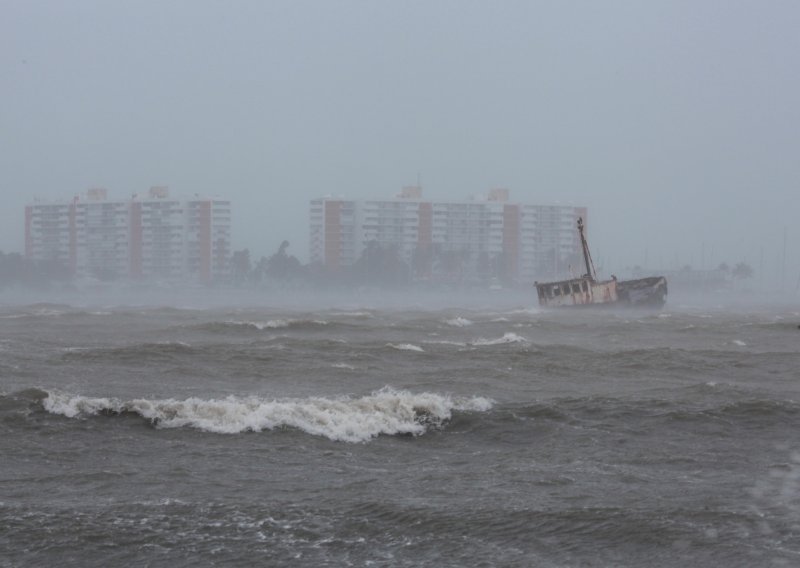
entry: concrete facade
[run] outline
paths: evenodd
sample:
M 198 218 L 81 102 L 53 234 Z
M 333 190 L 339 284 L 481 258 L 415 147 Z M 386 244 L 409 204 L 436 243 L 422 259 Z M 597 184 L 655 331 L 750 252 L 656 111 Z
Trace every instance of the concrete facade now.
M 194 281 L 206 283 L 227 278 L 229 271 L 231 222 L 230 217 L 230 202 L 205 198 L 183 199 L 170 198 L 166 187 L 154 187 L 145 195 L 123 200 L 108 199 L 106 189 L 92 189 L 68 202 L 56 203 L 35 203 L 25 207 L 25 254 L 28 259 L 55 261 L 67 266 L 76 277 L 106 280 L 122 279 L 170 281 Z
M 484 198 L 460 202 L 424 200 L 420 187 L 410 186 L 391 200 L 348 200 L 332 197 L 311 200 L 309 220 L 311 262 L 335 271 L 353 265 L 370 243 L 392 250 L 411 267 L 415 280 L 486 282 L 497 277 L 507 283 L 524 284 L 540 279 L 567 276 L 580 270 L 581 247 L 576 228 L 577 217 L 587 217 L 587 208 L 568 205 L 539 205 L 510 202 L 507 189 L 493 189 Z

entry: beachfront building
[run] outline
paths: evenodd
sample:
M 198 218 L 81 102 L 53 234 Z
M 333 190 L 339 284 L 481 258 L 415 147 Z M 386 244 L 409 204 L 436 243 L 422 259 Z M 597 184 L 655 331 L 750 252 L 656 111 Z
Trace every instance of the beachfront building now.
M 134 195 L 129 199 L 109 199 L 105 189 L 95 188 L 64 203 L 34 203 L 25 208 L 25 254 L 28 259 L 56 261 L 67 267 L 77 277 L 104 280 L 128 279 L 170 282 L 187 280 L 208 283 L 226 278 L 229 272 L 230 242 L 230 202 L 206 198 L 180 199 L 170 198 L 167 187 L 152 187 L 144 196 Z
M 568 205 L 536 205 L 511 202 L 508 189 L 493 189 L 486 196 L 468 201 L 440 201 L 424 200 L 420 186 L 409 186 L 391 200 L 347 200 L 331 196 L 310 201 L 310 260 L 333 271 L 354 265 L 364 255 L 376 250 L 389 251 L 409 266 L 415 279 L 445 282 L 485 283 L 498 279 L 507 284 L 528 284 L 535 280 L 565 276 L 580 270 L 581 248 L 576 229 L 577 217 L 582 216 L 586 222 L 587 208 Z

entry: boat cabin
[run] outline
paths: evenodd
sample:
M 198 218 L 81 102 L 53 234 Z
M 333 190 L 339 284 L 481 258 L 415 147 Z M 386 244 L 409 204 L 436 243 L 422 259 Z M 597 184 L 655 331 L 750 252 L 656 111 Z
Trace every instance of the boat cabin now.
M 616 279 L 599 282 L 588 276 L 561 281 L 543 283 L 535 283 L 537 290 L 540 306 L 555 307 L 579 305 L 611 303 L 618 300 Z

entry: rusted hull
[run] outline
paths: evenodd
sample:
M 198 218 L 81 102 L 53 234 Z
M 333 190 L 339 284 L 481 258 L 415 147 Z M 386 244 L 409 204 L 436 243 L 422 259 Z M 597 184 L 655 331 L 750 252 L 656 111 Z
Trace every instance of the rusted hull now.
M 651 307 L 660 307 L 665 304 L 668 290 L 666 278 L 662 276 L 644 278 L 618 282 L 617 288 L 620 301 L 632 306 Z
M 603 307 L 607 306 L 632 307 L 660 307 L 665 304 L 667 293 L 667 285 L 665 277 L 654 277 L 625 281 L 618 281 L 614 279 L 606 281 L 596 281 L 592 278 L 584 277 L 562 281 L 546 283 L 536 283 L 537 291 L 540 305 L 544 307 Z
M 617 281 L 616 277 L 606 281 L 598 281 L 585 236 L 583 218 L 578 218 L 577 225 L 582 247 L 586 271 L 584 275 L 578 278 L 546 283 L 535 283 L 540 305 L 547 307 L 624 306 L 637 307 L 660 307 L 665 304 L 667 292 L 667 282 L 663 276 L 624 281 Z

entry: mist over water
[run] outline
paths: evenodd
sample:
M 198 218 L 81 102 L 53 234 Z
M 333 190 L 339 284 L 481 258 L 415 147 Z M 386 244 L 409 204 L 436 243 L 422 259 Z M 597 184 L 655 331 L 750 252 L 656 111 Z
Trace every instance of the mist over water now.
M 800 226 L 800 73 L 800 4 L 791 2 L 433 2 L 103 1 L 3 2 L 0 31 L 0 566 L 218 566 L 779 567 L 800 565 Z M 385 266 L 335 278 L 311 265 L 310 201 L 328 194 L 350 200 L 385 200 L 416 183 L 426 201 L 465 203 L 494 189 L 509 190 L 509 203 L 584 206 L 591 252 L 599 278 L 666 275 L 671 293 L 662 311 L 540 310 L 532 285 L 518 289 L 429 289 L 379 290 L 365 284 L 401 285 Z M 124 225 L 115 225 L 119 241 L 42 225 L 42 243 L 62 232 L 60 258 L 37 258 L 26 205 L 68 201 L 90 189 L 124 201 L 155 186 L 179 198 L 207 196 L 230 203 L 231 274 L 219 274 L 220 287 L 112 281 L 142 259 L 115 257 L 122 272 L 98 261 L 92 274 L 70 274 L 85 237 L 119 253 L 132 238 Z M 264 269 L 291 242 L 280 272 Z M 537 224 L 527 236 L 547 241 Z
M 179 302 L 138 298 L 72 298 L 67 303 L 4 304 L 0 309 L 0 483 L 0 546 L 9 565 L 99 565 L 114 562 L 160 566 L 209 564 L 242 565 L 512 566 L 639 565 L 789 566 L 800 553 L 799 452 L 793 434 L 800 425 L 799 349 L 800 306 L 795 303 L 747 304 L 730 299 L 670 299 L 663 311 L 543 310 L 533 305 L 534 295 L 383 295 L 364 290 L 359 296 L 212 297 L 186 296 Z

